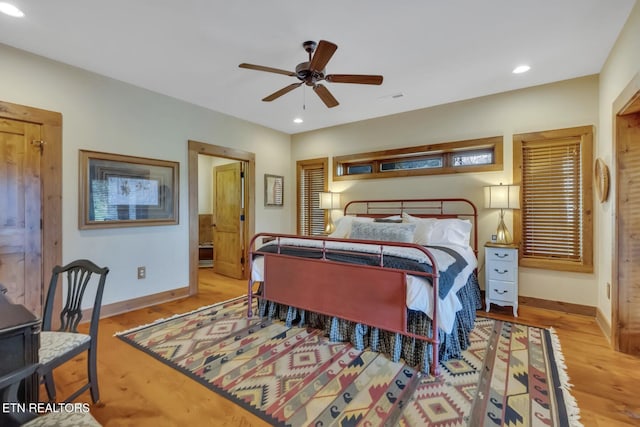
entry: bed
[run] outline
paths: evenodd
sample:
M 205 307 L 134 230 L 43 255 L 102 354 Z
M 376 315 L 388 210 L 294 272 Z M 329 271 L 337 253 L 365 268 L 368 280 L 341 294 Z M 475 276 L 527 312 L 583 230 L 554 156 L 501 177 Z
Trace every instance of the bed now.
M 326 237 L 293 235 L 273 233 L 259 233 L 252 238 L 250 247 L 249 316 L 253 316 L 252 299 L 258 297 L 259 315 L 279 318 L 289 323 L 325 329 L 331 340 L 351 341 L 358 349 L 368 348 L 386 353 L 395 361 L 401 358 L 408 364 L 437 376 L 439 361 L 458 357 L 469 344 L 468 335 L 474 325 L 476 309 L 480 309 L 481 301 L 476 275 L 477 259 L 477 210 L 473 203 L 465 199 L 412 199 L 408 200 L 364 200 L 348 202 L 333 234 Z M 255 282 L 261 282 L 256 291 Z

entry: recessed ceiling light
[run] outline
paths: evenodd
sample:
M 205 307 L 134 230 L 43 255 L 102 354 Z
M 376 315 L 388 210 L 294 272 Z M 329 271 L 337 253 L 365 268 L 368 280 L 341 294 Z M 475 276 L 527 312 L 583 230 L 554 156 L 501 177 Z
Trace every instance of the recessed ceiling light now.
M 303 123 L 303 119 L 299 117 L 293 119 L 293 122 L 297 124 Z
M 530 66 L 526 65 L 520 65 L 511 71 L 515 74 L 519 74 L 524 73 L 530 70 Z
M 0 2 L 0 12 L 13 17 L 23 17 L 24 13 L 19 9 L 13 5 L 8 3 L 2 2 Z

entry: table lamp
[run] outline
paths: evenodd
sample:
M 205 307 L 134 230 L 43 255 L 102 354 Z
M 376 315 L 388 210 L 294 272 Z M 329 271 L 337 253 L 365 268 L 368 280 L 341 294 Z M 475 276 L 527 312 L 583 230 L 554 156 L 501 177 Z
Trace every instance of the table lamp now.
M 332 192 L 319 192 L 319 208 L 327 211 L 327 224 L 325 230 L 325 234 L 331 234 L 335 230 L 335 226 L 332 219 L 332 210 L 340 209 L 340 194 Z
M 485 208 L 500 209 L 500 219 L 496 234 L 496 243 L 501 244 L 512 244 L 513 242 L 512 237 L 504 222 L 504 209 L 520 209 L 520 187 L 516 185 L 503 185 L 498 185 L 484 186 L 485 196 Z

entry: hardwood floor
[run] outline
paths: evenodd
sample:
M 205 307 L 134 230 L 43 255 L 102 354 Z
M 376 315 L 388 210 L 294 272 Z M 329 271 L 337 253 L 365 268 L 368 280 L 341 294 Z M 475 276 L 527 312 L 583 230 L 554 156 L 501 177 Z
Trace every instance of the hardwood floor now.
M 237 296 L 246 292 L 246 282 L 215 275 L 208 269 L 200 269 L 200 292 L 198 296 L 143 309 L 101 320 L 100 328 L 98 364 L 101 404 L 91 406 L 91 413 L 105 426 L 266 426 L 263 421 L 184 375 L 112 336 L 117 332 Z M 560 340 L 569 376 L 573 385 L 572 393 L 580 405 L 582 423 L 586 426 L 640 426 L 640 400 L 637 389 L 640 379 L 640 359 L 612 351 L 593 318 L 525 306 L 520 308 L 517 320 L 510 315 L 511 309 L 492 306 L 491 317 L 544 327 L 553 327 Z M 85 374 L 86 364 L 84 357 L 79 357 L 56 371 L 56 383 L 60 395 L 67 395 Z M 77 400 L 91 403 L 88 391 Z

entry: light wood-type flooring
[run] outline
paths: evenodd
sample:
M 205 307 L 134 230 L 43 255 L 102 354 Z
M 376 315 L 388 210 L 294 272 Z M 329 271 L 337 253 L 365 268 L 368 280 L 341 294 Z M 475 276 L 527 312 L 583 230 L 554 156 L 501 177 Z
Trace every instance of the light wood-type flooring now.
M 250 413 L 168 366 L 114 337 L 114 333 L 241 295 L 246 291 L 246 282 L 230 279 L 213 274 L 210 269 L 200 269 L 200 294 L 196 296 L 135 311 L 101 320 L 100 328 L 98 366 L 101 401 L 98 405 L 91 405 L 91 413 L 105 426 L 262 426 L 267 424 Z M 559 337 L 572 386 L 572 394 L 577 398 L 584 426 L 640 426 L 640 359 L 612 351 L 593 318 L 524 306 L 520 306 L 519 317 L 515 320 L 510 314 L 512 309 L 492 306 L 489 316 L 542 327 L 553 327 Z M 85 374 L 86 360 L 81 356 L 55 371 L 59 396 L 67 395 Z M 77 400 L 90 403 L 90 397 L 87 391 Z M 41 400 L 46 396 L 42 389 Z

